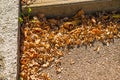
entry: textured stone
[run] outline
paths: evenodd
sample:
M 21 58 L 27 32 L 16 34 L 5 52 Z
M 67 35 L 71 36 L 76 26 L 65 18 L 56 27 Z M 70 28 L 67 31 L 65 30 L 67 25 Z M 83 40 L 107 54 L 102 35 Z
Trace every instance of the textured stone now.
M 17 68 L 17 41 L 18 25 L 18 7 L 19 3 L 18 5 L 19 0 L 0 0 L 0 80 L 16 80 Z

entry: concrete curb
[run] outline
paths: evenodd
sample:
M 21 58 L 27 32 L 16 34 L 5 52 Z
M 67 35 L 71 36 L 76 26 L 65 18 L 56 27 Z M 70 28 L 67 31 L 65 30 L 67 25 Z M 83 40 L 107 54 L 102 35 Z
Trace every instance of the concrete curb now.
M 17 36 L 18 32 L 18 9 L 19 1 L 17 0 L 1 0 L 0 3 L 0 56 L 4 57 L 1 59 L 3 63 L 1 64 L 0 65 L 1 65 L 5 68 L 0 68 L 0 80 L 16 80 L 17 70 L 17 47 L 18 49 L 17 45 L 18 45 L 17 39 L 18 35 Z
M 94 1 L 91 0 L 87 1 L 78 1 L 80 2 L 76 1 L 71 1 L 72 0 L 68 1 L 55 2 L 45 3 L 38 3 L 34 4 L 34 3 L 28 6 L 28 7 L 32 8 L 32 15 L 35 15 L 39 13 L 44 13 L 46 16 L 51 17 L 61 16 L 62 17 L 71 16 L 73 15 L 81 9 L 82 9 L 87 13 L 91 13 L 97 11 L 111 10 L 120 9 L 120 1 L 118 0 L 105 0 L 107 1 L 103 0 L 99 1 L 98 0 Z M 27 7 L 25 6 L 22 7 L 23 12 L 27 13 L 26 10 L 27 12 Z

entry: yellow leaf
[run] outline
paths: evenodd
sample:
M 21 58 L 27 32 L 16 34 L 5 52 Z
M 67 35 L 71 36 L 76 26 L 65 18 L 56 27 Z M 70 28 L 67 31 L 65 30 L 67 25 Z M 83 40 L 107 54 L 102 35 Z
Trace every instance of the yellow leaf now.
M 120 19 L 120 14 L 116 14 L 111 17 L 118 19 L 119 17 Z

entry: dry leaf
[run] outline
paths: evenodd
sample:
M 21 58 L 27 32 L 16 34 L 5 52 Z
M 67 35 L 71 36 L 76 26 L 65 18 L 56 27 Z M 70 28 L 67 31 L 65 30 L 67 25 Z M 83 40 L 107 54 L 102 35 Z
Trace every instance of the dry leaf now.
M 97 46 L 94 50 L 94 51 L 99 52 L 100 50 L 100 46 Z
M 80 10 L 74 17 L 74 18 L 79 17 L 80 17 L 86 13 L 82 10 Z
M 23 20 L 24 18 L 23 24 L 21 28 L 22 33 L 21 36 L 21 57 L 20 61 L 21 65 L 20 76 L 24 80 L 29 80 L 33 79 L 38 80 L 50 80 L 49 76 L 46 74 L 39 74 L 37 73 L 41 71 L 40 69 L 46 68 L 50 66 L 50 65 L 54 63 L 56 68 L 56 72 L 60 74 L 62 70 L 61 66 L 61 62 L 60 57 L 64 56 L 65 52 L 64 54 L 61 50 L 61 48 L 64 48 L 69 47 L 66 49 L 70 49 L 72 48 L 76 45 L 83 45 L 88 46 L 86 45 L 91 45 L 96 41 L 100 41 L 105 44 L 109 45 L 110 41 L 111 43 L 114 38 L 120 38 L 120 34 L 119 29 L 120 31 L 119 18 L 120 20 L 119 14 L 115 14 L 114 12 L 114 15 L 108 14 L 106 12 L 106 15 L 102 14 L 99 13 L 99 14 L 95 16 L 94 15 L 83 15 L 85 14 L 83 10 L 81 10 L 73 17 L 75 18 L 69 18 L 57 19 L 51 18 L 53 19 L 47 19 L 44 14 L 39 14 L 39 16 L 37 17 L 33 17 L 33 19 L 28 19 L 28 17 L 24 17 Z M 99 52 L 100 50 L 100 46 L 97 46 L 94 50 L 94 51 Z M 76 62 L 72 59 L 70 59 L 70 63 L 71 65 L 75 63 Z
M 71 65 L 76 63 L 75 62 L 73 59 L 72 59 L 70 59 L 70 63 Z

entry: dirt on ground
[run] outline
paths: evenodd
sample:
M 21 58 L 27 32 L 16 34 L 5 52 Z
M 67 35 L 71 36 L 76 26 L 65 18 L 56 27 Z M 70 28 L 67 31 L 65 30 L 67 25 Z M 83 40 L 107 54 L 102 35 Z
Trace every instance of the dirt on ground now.
M 96 42 L 94 45 L 94 47 L 88 47 L 86 48 L 83 46 L 79 48 L 76 48 L 72 49 L 65 55 L 61 59 L 61 69 L 62 69 L 61 73 L 57 74 L 55 69 L 54 64 L 50 67 L 46 69 L 45 69 L 41 72 L 47 72 L 51 78 L 53 80 L 120 80 L 120 49 L 120 39 L 116 40 L 115 39 L 115 43 L 111 43 L 111 44 L 107 46 L 103 46 L 100 42 Z M 99 46 L 99 50 L 98 52 L 94 50 Z

